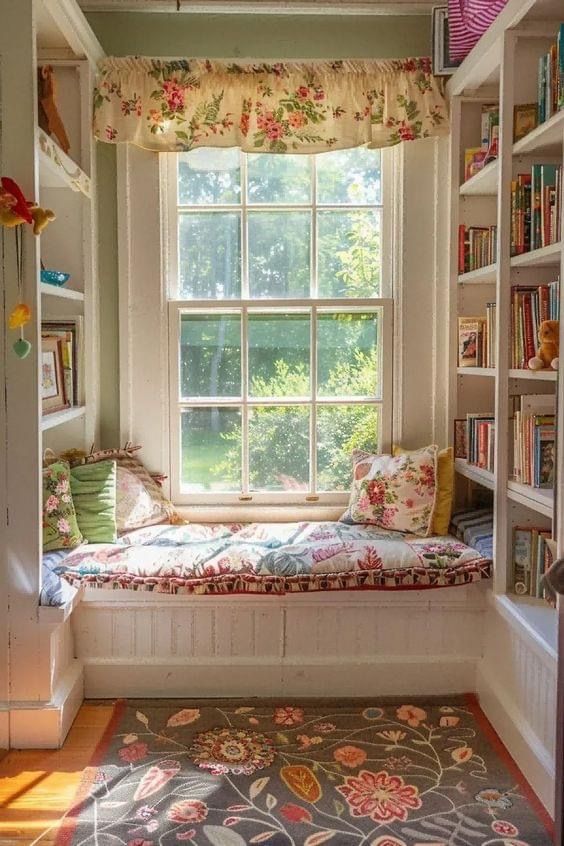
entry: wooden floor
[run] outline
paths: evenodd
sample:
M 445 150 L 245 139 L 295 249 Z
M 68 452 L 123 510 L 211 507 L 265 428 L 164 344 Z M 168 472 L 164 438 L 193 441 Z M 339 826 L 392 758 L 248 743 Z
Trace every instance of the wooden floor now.
M 54 844 L 61 819 L 70 806 L 84 770 L 87 766 L 111 716 L 113 706 L 84 704 L 81 708 L 61 750 L 36 750 L 12 751 L 0 760 L 0 846 L 50 846 Z

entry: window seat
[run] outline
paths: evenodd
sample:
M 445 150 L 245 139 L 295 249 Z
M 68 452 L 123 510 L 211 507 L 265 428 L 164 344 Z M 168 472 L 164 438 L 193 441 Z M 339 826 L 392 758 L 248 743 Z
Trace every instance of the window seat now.
M 238 594 L 280 595 L 320 591 L 395 590 L 415 590 L 466 585 L 490 578 L 492 561 L 480 551 L 451 536 L 421 538 L 366 525 L 353 525 L 332 521 L 318 522 L 229 524 L 190 524 L 182 526 L 159 525 L 136 530 L 120 537 L 116 544 L 85 544 L 63 555 L 51 569 L 69 588 L 123 589 L 161 594 L 220 596 Z

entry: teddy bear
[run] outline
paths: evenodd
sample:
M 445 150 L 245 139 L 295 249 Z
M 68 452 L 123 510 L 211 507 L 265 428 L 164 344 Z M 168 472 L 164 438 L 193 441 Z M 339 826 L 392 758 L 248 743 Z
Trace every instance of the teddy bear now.
M 540 323 L 538 334 L 539 345 L 536 356 L 529 360 L 528 365 L 531 370 L 538 370 L 551 368 L 557 371 L 559 360 L 559 320 L 545 320 Z

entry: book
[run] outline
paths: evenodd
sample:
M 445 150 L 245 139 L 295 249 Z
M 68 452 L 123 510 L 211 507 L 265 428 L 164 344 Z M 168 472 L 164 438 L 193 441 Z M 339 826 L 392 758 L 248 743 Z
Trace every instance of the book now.
M 550 530 L 546 527 L 536 526 L 517 526 L 513 528 L 512 551 L 512 588 L 516 594 L 539 599 L 546 599 L 542 579 L 552 562 L 551 547 L 552 543 Z
M 479 338 L 483 319 L 478 317 L 459 317 L 458 324 L 458 365 L 461 367 L 474 367 L 478 366 L 478 352 Z
M 531 579 L 532 549 L 532 538 L 530 530 L 516 527 L 513 534 L 513 590 L 520 595 L 527 595 L 530 589 Z
M 510 367 L 514 369 L 528 369 L 528 360 L 536 354 L 540 323 L 544 320 L 558 319 L 559 313 L 559 280 L 535 286 L 511 286 L 511 298 L 510 316 L 511 330 L 510 353 Z

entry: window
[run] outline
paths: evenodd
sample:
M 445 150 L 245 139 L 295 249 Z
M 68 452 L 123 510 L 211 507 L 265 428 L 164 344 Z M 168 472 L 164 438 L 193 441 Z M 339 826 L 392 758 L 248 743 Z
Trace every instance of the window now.
M 168 156 L 168 185 L 171 471 L 173 500 L 192 504 L 345 502 L 350 484 L 350 453 L 355 447 L 375 451 L 389 445 L 391 425 L 392 302 L 381 295 L 390 289 L 382 258 L 384 210 L 381 152 L 360 148 L 309 156 L 248 154 L 232 149 L 203 149 Z

